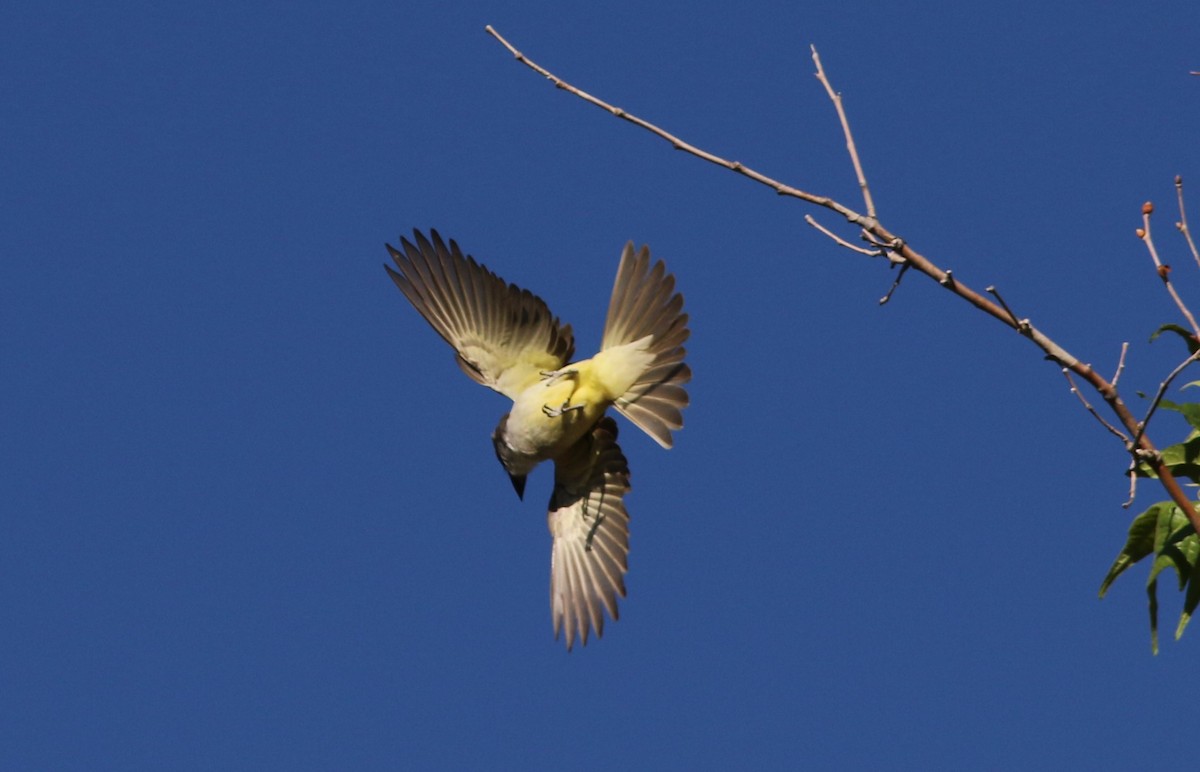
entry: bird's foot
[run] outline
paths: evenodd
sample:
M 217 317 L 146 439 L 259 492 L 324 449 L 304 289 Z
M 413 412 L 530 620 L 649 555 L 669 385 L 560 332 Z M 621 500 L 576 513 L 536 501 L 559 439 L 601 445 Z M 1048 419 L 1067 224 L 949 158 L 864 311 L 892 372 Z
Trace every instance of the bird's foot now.
M 585 405 L 581 404 L 571 406 L 568 402 L 564 402 L 559 408 L 553 408 L 548 405 L 543 405 L 542 411 L 547 417 L 552 418 L 559 417 L 569 412 L 584 409 Z
M 545 380 L 545 386 L 549 387 L 563 378 L 573 377 L 579 374 L 577 370 L 570 368 L 559 369 L 561 370 L 549 371 L 541 371 L 540 374 Z

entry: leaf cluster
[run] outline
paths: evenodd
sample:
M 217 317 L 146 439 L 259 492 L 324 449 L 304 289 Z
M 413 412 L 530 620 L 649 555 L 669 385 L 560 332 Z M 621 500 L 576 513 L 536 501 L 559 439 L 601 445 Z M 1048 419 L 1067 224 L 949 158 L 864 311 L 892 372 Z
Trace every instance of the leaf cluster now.
M 1175 634 L 1176 640 L 1182 635 L 1200 601 L 1200 537 L 1187 517 L 1174 501 L 1162 501 L 1152 505 L 1132 521 L 1125 545 L 1110 568 L 1098 593 L 1103 597 L 1115 579 L 1132 565 L 1149 557 L 1153 557 L 1147 583 L 1152 650 L 1158 652 L 1158 580 L 1161 572 L 1168 567 L 1175 569 L 1180 591 L 1185 593 L 1183 608 Z M 1162 461 L 1176 478 L 1189 480 L 1194 486 L 1200 486 L 1200 402 L 1174 402 L 1163 399 L 1158 407 L 1180 413 L 1191 429 L 1184 441 L 1161 450 Z M 1186 341 L 1190 353 L 1195 354 L 1198 346 L 1195 338 L 1186 330 L 1175 325 L 1164 325 L 1153 337 L 1165 332 L 1174 332 Z M 1143 461 L 1133 469 L 1138 477 L 1157 478 L 1151 467 Z M 1200 386 L 1200 381 L 1187 384 L 1182 388 Z

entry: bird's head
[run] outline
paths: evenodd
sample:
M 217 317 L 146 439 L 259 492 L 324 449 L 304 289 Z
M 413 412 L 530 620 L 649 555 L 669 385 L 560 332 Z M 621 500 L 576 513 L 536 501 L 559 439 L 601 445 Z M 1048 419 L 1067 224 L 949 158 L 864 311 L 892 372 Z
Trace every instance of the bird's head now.
M 504 414 L 493 433 L 492 438 L 494 449 L 498 459 L 508 474 L 515 490 L 522 501 L 528 473 L 536 462 L 515 450 L 507 441 L 507 421 L 510 414 Z

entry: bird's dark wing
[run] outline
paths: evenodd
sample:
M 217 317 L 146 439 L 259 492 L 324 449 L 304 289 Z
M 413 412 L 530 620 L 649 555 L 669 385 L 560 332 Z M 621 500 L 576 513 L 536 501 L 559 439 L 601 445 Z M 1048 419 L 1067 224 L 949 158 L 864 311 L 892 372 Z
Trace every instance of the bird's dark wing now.
M 585 645 L 592 629 L 599 638 L 603 632 L 603 609 L 615 621 L 618 617 L 617 598 L 626 594 L 623 578 L 627 570 L 629 517 L 622 499 L 630 489 L 627 462 L 616 442 L 617 428 L 615 421 L 606 415 L 565 454 L 555 461 L 555 487 L 550 501 L 548 523 L 553 539 L 551 578 L 551 606 L 556 640 L 564 628 L 568 651 L 578 636 Z
M 427 240 L 420 231 L 414 231 L 415 244 L 402 237 L 400 249 L 386 245 L 397 269 L 384 265 L 402 293 L 442 338 L 456 350 L 458 364 L 470 378 L 513 399 L 525 388 L 538 380 L 542 372 L 563 368 L 573 354 L 574 342 L 570 325 L 562 325 L 539 297 L 503 280 L 463 252 L 452 239 L 447 246 L 435 230 Z

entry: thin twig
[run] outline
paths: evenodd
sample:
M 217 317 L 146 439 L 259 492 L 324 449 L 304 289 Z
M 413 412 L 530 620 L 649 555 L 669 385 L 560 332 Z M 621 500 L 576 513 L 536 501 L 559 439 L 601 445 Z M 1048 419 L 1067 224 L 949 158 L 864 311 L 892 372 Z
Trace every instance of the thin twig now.
M 824 87 L 837 112 L 844 134 L 848 151 L 854 168 L 859 186 L 862 192 L 867 215 L 872 218 L 876 217 L 876 211 L 866 178 L 864 173 L 845 111 L 841 94 L 835 91 L 825 73 L 817 49 L 811 45 L 812 58 L 816 68 L 816 76 Z
M 888 291 L 879 301 L 880 306 L 888 303 L 899 287 L 902 280 L 911 266 L 907 263 L 902 263 L 898 274 Z
M 1132 457 L 1127 473 L 1130 479 L 1129 498 L 1121 506 L 1127 510 L 1134 502 L 1136 498 L 1136 490 L 1138 477 L 1136 473 L 1137 461 L 1136 457 Z
M 898 248 L 898 244 L 881 241 L 874 236 L 871 231 L 864 229 L 860 237 L 865 241 L 882 250 L 893 250 Z
M 1156 268 L 1157 273 L 1177 307 L 1188 322 L 1196 339 L 1200 341 L 1200 326 L 1175 289 L 1170 279 L 1171 266 L 1162 264 L 1151 236 L 1151 215 L 1153 211 L 1153 205 L 1148 201 L 1142 206 L 1143 227 L 1137 230 L 1137 234 L 1145 244 Z
M 586 101 L 671 143 L 673 147 L 706 161 L 725 168 L 769 187 L 780 195 L 797 198 L 836 212 L 853 224 L 864 226 L 874 224 L 874 217 L 868 218 L 828 197 L 812 194 L 770 178 L 738 162 L 730 161 L 698 148 L 646 121 L 589 94 L 569 84 L 527 58 L 489 25 L 484 29 L 513 54 L 517 60 L 549 80 L 557 87 Z
M 875 249 L 869 249 L 861 247 L 847 241 L 831 231 L 819 223 L 811 215 L 805 214 L 805 221 L 812 227 L 817 230 L 840 246 L 870 257 L 880 257 L 885 255 L 886 250 L 882 247 Z
M 1065 377 L 1069 384 L 1071 392 L 1077 396 L 1087 411 L 1110 432 L 1127 444 L 1129 443 L 1129 437 L 1115 427 L 1098 413 L 1085 397 L 1076 385 L 1068 368 L 1062 368 L 1061 371 Z
M 1124 369 L 1126 356 L 1128 350 L 1129 344 L 1128 342 L 1123 342 L 1122 345 L 1121 352 L 1116 370 L 1111 382 L 1114 389 L 1116 388 L 1120 377 Z
M 1189 248 L 1196 262 L 1200 267 L 1200 254 L 1189 230 L 1186 217 L 1186 213 L 1183 196 L 1183 183 L 1181 175 L 1176 175 L 1175 180 L 1180 219 L 1176 224 L 1177 229 L 1182 233 Z
M 559 88 L 624 120 L 670 142 L 674 149 L 680 150 L 749 178 L 771 188 L 781 196 L 790 196 L 834 211 L 856 225 L 868 225 L 875 217 L 868 218 L 826 196 L 818 196 L 772 179 L 737 161 L 731 161 L 696 147 L 650 123 L 583 91 L 530 60 L 488 24 L 484 29 L 514 55 L 517 61 L 544 77 Z
M 1003 309 L 1006 311 L 1010 318 L 1012 324 L 1017 330 L 1022 330 L 1028 326 L 1028 320 L 1020 320 L 1008 305 L 994 285 L 990 285 L 984 290 L 994 296 Z
M 1172 381 L 1190 365 L 1200 359 L 1200 350 L 1198 350 L 1178 365 L 1159 386 L 1145 416 L 1139 424 L 1138 429 L 1133 440 L 1134 446 L 1141 440 L 1152 417 L 1156 411 Z

